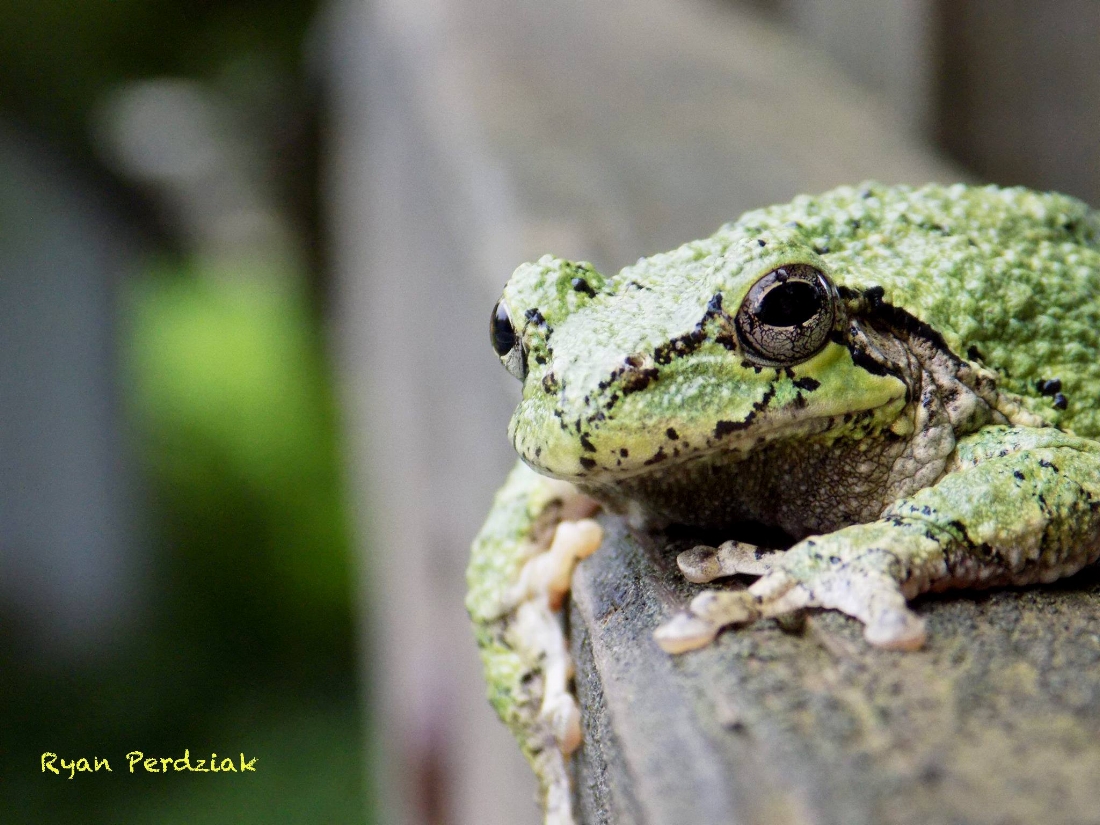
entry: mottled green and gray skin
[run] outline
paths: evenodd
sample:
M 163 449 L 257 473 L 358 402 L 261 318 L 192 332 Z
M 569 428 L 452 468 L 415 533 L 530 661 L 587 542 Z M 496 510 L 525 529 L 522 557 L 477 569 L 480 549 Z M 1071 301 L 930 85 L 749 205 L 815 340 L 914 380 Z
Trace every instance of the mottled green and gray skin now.
M 712 594 L 693 607 L 694 615 L 723 624 L 814 606 L 840 609 L 864 621 L 870 642 L 908 648 L 923 641 L 923 629 L 905 601 L 928 590 L 1048 581 L 1074 572 L 1100 556 L 1100 405 L 1100 215 L 1073 198 L 1019 189 L 867 186 L 840 189 L 747 214 L 710 237 L 639 261 L 613 277 L 549 256 L 515 270 L 501 297 L 524 349 L 527 375 L 509 433 L 522 460 L 540 473 L 571 482 L 612 510 L 649 525 L 677 523 L 720 529 L 748 520 L 778 527 L 799 542 L 785 552 L 728 557 L 723 571 L 764 575 L 749 591 Z M 798 264 L 816 268 L 835 286 L 836 314 L 828 339 L 810 358 L 784 366 L 766 366 L 748 350 L 735 322 L 751 287 L 769 272 Z M 471 588 L 478 589 L 488 547 L 480 538 L 471 570 Z
M 496 495 L 490 514 L 474 542 L 472 558 L 467 571 L 469 587 L 465 604 L 473 622 L 488 685 L 490 703 L 515 736 L 522 750 L 542 784 L 541 798 L 545 799 L 549 787 L 563 771 L 562 756 L 552 731 L 539 715 L 543 695 L 542 664 L 522 639 L 517 639 L 511 622 L 509 592 L 535 547 L 545 543 L 560 518 L 562 507 L 561 488 L 519 462 Z

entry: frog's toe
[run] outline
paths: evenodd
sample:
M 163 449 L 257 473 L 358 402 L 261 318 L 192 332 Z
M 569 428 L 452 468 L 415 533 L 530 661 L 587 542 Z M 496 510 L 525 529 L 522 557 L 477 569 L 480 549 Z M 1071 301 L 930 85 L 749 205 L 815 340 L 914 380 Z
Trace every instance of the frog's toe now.
M 677 557 L 677 565 L 684 576 L 690 583 L 705 583 L 729 574 L 723 570 L 717 548 L 704 545 L 700 545 L 682 552 Z
M 773 572 L 775 560 L 782 554 L 774 552 L 764 552 L 754 545 L 736 541 L 727 541 L 717 548 L 701 545 L 680 553 L 677 559 L 677 564 L 687 580 L 693 583 L 706 583 L 723 577 L 741 574 L 761 576 Z
M 681 612 L 654 631 L 654 638 L 660 647 L 667 653 L 676 654 L 703 647 L 713 641 L 720 627 L 689 612 Z
M 822 575 L 812 586 L 814 601 L 822 607 L 835 609 L 857 618 L 864 623 L 864 635 L 867 642 L 877 647 L 900 650 L 916 650 L 923 646 L 926 639 L 925 622 L 907 606 L 907 600 L 898 582 L 891 577 L 871 572 L 846 572 Z
M 924 620 L 908 609 L 883 614 L 865 625 L 864 636 L 869 644 L 885 649 L 911 651 L 920 649 L 925 643 L 927 634 Z
M 579 709 L 575 699 L 570 693 L 562 692 L 546 698 L 540 715 L 547 723 L 562 751 L 566 755 L 570 754 L 577 749 L 581 743 L 582 737 L 581 718 Z
M 702 592 L 693 599 L 688 612 L 680 614 L 658 629 L 654 636 L 662 648 L 671 653 L 680 653 L 709 644 L 721 629 L 730 625 L 747 623 L 761 618 L 782 617 L 813 605 L 812 595 L 793 578 L 782 572 L 773 572 L 763 578 L 747 590 L 720 591 L 710 590 Z

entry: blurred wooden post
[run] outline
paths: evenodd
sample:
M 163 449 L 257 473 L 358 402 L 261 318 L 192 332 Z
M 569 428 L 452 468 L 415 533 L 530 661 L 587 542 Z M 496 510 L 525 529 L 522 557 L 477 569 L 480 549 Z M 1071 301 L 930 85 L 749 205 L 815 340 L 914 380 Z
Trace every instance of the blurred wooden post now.
M 512 459 L 504 428 L 519 388 L 496 362 L 487 341 L 488 312 L 515 265 L 547 251 L 592 262 L 606 270 L 708 233 L 746 209 L 873 176 L 887 182 L 955 179 L 958 174 L 913 143 L 845 79 L 790 37 L 750 15 L 693 0 L 514 1 L 346 0 L 334 13 L 333 109 L 327 175 L 334 238 L 336 331 L 364 536 L 363 593 L 369 616 L 362 668 L 375 696 L 375 718 L 384 753 L 379 774 L 387 823 L 534 823 L 534 785 L 508 736 L 488 707 L 462 604 L 467 547 Z

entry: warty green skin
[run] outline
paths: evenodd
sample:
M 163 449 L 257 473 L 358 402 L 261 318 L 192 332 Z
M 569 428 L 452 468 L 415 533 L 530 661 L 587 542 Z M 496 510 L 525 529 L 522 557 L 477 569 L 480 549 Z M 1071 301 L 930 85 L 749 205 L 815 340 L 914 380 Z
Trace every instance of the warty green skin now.
M 509 432 L 522 461 L 542 474 L 566 480 L 636 522 L 724 528 L 748 519 L 780 528 L 798 542 L 788 550 L 731 561 L 723 571 L 764 575 L 747 591 L 702 600 L 692 611 L 714 627 L 814 606 L 841 609 L 865 622 L 868 641 L 888 647 L 914 647 L 923 642 L 923 625 L 905 602 L 927 590 L 1047 581 L 1071 574 L 1100 556 L 1100 363 L 1100 215 L 1074 198 L 1019 189 L 926 186 L 918 189 L 867 184 L 752 212 L 707 238 L 642 260 L 611 277 L 549 255 L 516 270 L 501 296 L 524 348 L 527 373 Z M 837 315 L 828 341 L 811 358 L 786 366 L 768 366 L 746 348 L 733 322 L 751 287 L 768 272 L 796 263 L 824 272 L 837 291 Z M 498 619 L 490 607 L 514 574 L 523 533 L 537 517 L 537 503 L 520 519 L 500 515 L 547 496 L 536 475 L 514 474 L 474 546 L 468 605 L 483 638 Z M 496 696 L 516 693 L 489 675 Z M 497 653 L 483 646 L 490 672 Z

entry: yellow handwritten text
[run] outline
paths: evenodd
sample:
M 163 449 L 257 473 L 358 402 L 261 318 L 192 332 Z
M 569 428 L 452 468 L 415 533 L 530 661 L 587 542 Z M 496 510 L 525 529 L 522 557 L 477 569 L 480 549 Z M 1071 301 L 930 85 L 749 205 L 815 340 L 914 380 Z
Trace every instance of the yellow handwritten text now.
M 93 756 L 91 764 L 86 757 L 73 760 L 60 759 L 60 771 L 56 766 L 59 759 L 57 753 L 45 752 L 41 756 L 41 770 L 43 774 L 49 771 L 59 776 L 63 771 L 68 771 L 68 779 L 74 779 L 77 772 L 96 772 L 102 769 L 111 772 L 112 770 L 107 759 Z
M 244 753 L 240 752 L 239 769 L 232 758 L 224 757 L 219 761 L 216 753 L 212 753 L 209 761 L 203 758 L 196 758 L 192 764 L 189 749 L 185 749 L 183 757 L 174 759 L 169 757 L 164 758 L 154 757 L 146 758 L 144 752 L 132 751 L 126 755 L 130 774 L 134 773 L 139 764 L 147 773 L 166 773 L 170 771 L 213 772 L 231 772 L 236 773 L 255 772 L 258 756 L 246 761 Z
M 139 773 L 199 772 L 206 773 L 241 773 L 256 772 L 257 757 L 246 759 L 244 752 L 239 752 L 239 762 L 230 757 L 218 758 L 217 753 L 211 753 L 210 758 L 191 758 L 189 749 L 185 749 L 182 757 L 147 757 L 141 751 L 131 751 L 126 756 L 130 774 Z M 95 756 L 88 758 L 67 759 L 52 752 L 42 752 L 40 761 L 42 774 L 51 773 L 58 776 L 66 775 L 68 779 L 73 779 L 77 773 L 106 771 L 113 772 L 108 759 Z

